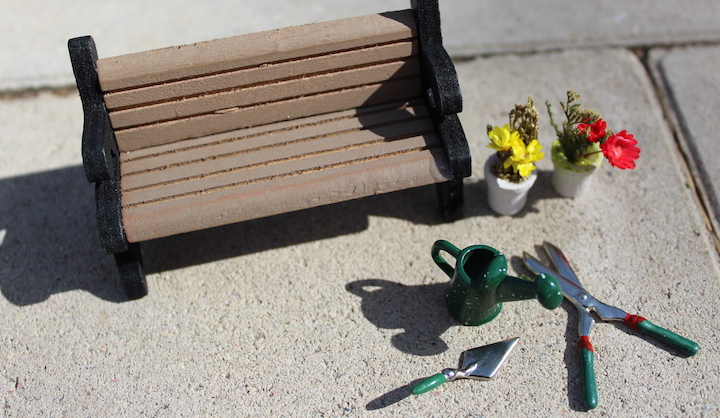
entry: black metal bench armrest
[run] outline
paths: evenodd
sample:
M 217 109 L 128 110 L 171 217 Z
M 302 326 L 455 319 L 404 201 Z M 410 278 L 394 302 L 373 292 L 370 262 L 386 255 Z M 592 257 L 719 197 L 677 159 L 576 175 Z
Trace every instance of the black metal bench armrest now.
M 443 46 L 442 41 L 439 6 L 437 0 L 411 0 L 412 8 L 416 14 L 422 66 L 423 88 L 427 105 L 432 115 L 436 130 L 443 143 L 452 174 L 456 179 L 471 176 L 471 161 L 469 149 L 465 135 L 457 115 L 462 109 L 463 103 L 457 74 L 452 61 Z
M 117 147 L 100 87 L 97 70 L 97 53 L 94 41 L 90 36 L 69 39 L 68 45 L 74 74 L 82 103 L 84 116 L 84 124 L 82 140 L 82 152 L 84 168 L 89 182 L 98 182 L 117 178 L 119 167 Z
M 436 112 L 438 117 L 460 113 L 462 109 L 462 99 L 457 74 L 451 59 L 444 48 L 442 42 L 439 8 L 437 0 L 412 0 L 412 7 L 416 15 L 421 51 L 423 82 L 428 106 Z

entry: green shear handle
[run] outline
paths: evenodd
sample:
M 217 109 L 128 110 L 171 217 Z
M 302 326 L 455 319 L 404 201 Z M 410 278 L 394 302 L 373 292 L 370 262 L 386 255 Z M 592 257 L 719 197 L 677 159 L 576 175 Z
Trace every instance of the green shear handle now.
M 595 409 L 598 405 L 598 398 L 596 382 L 594 370 L 594 349 L 587 336 L 581 336 L 579 346 L 581 358 L 581 372 L 583 399 L 585 407 L 588 409 Z
M 640 316 L 628 314 L 623 322 L 634 330 L 653 337 L 669 346 L 674 348 L 683 354 L 689 356 L 694 356 L 699 351 L 699 344 L 659 326 Z
M 580 353 L 582 361 L 583 400 L 588 409 L 595 408 L 598 404 L 594 370 L 594 353 L 588 337 L 595 320 L 590 313 L 594 311 L 602 321 L 622 321 L 632 329 L 636 331 L 653 337 L 684 354 L 688 356 L 694 356 L 699 350 L 699 344 L 654 324 L 642 317 L 629 314 L 619 308 L 605 304 L 596 299 L 583 287 L 562 251 L 551 243 L 545 242 L 543 247 L 552 261 L 553 267 L 549 267 L 527 253 L 524 254 L 524 260 L 529 269 L 536 274 L 544 273 L 556 275 L 562 290 L 563 296 L 573 303 L 578 309 L 579 315 Z
M 688 339 L 656 325 L 640 316 L 636 315 L 627 314 L 623 322 L 634 330 L 653 337 L 662 342 L 674 348 L 683 354 L 689 356 L 696 355 L 699 349 L 698 344 Z M 583 401 L 586 408 L 593 409 L 597 407 L 598 403 L 598 399 L 596 382 L 594 370 L 594 349 L 587 336 L 580 336 L 581 371 L 583 395 Z

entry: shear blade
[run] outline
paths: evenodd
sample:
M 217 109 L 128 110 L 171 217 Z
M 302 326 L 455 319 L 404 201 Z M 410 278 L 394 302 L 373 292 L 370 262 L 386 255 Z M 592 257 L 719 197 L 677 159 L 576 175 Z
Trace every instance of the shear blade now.
M 547 241 L 542 244 L 545 250 L 552 260 L 558 273 L 566 279 L 578 287 L 582 287 L 569 262 L 560 249 Z
M 518 342 L 519 337 L 514 338 L 465 351 L 461 355 L 459 365 L 459 370 L 469 370 L 466 377 L 479 380 L 487 380 L 492 379 L 506 361 L 510 353 Z M 472 368 L 475 364 L 477 367 Z

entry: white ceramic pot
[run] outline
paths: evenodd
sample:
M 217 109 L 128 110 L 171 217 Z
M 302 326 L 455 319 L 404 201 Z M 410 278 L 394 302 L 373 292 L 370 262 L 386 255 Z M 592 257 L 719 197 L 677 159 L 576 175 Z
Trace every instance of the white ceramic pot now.
M 501 179 L 492 173 L 491 167 L 499 162 L 497 155 L 493 154 L 486 162 L 484 170 L 486 182 L 488 186 L 488 203 L 491 209 L 501 215 L 512 215 L 523 209 L 526 203 L 528 192 L 536 180 L 537 176 L 535 172 L 519 183 L 512 182 L 505 179 Z
M 597 152 L 585 159 L 579 164 L 570 163 L 565 157 L 561 150 L 559 142 L 557 140 L 553 143 L 552 150 L 552 160 L 554 167 L 552 179 L 552 184 L 555 190 L 561 195 L 565 197 L 577 197 L 585 194 L 590 187 L 592 182 L 593 176 L 603 159 L 603 153 Z

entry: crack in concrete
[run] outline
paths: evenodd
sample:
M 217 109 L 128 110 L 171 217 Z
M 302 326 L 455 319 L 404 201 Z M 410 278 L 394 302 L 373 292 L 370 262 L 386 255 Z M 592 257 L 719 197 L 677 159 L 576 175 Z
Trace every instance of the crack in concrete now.
M 683 131 L 675 101 L 672 97 L 670 89 L 659 68 L 652 64 L 650 54 L 650 50 L 666 50 L 697 46 L 714 46 L 719 43 L 691 43 L 681 44 L 669 47 L 651 46 L 629 48 L 638 58 L 652 84 L 654 94 L 660 105 L 663 119 L 673 137 L 678 155 L 679 155 L 683 170 L 687 179 L 686 184 L 691 190 L 704 218 L 706 228 L 713 242 L 716 251 L 720 256 L 720 238 L 718 234 L 719 230 L 715 220 L 715 216 L 706 185 L 702 180 L 702 175 L 700 170 L 687 141 L 686 135 Z

